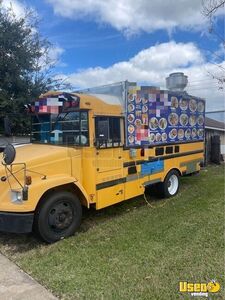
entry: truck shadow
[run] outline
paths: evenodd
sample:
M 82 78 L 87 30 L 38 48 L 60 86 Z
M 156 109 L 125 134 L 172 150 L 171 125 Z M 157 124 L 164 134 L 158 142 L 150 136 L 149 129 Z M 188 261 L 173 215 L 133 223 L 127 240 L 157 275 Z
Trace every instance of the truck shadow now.
M 139 196 L 117 204 L 108 207 L 100 210 L 95 210 L 94 206 L 89 209 L 84 208 L 83 213 L 83 221 L 79 231 L 81 232 L 85 232 L 87 231 L 95 225 L 107 222 L 108 220 L 113 218 L 117 218 L 130 212 L 146 205 L 146 203 L 143 196 Z M 153 199 L 150 200 L 153 201 Z
M 147 206 L 146 200 L 150 202 L 153 206 L 159 204 L 163 204 L 169 200 L 163 199 L 159 199 L 157 195 L 155 194 L 154 189 L 147 189 L 145 194 L 146 198 L 142 195 L 119 203 L 100 210 L 95 210 L 94 206 L 89 209 L 83 207 L 83 217 L 81 226 L 78 231 L 84 233 L 97 225 L 106 223 L 111 219 L 120 217 L 133 211 L 143 207 Z M 40 240 L 34 233 L 24 234 L 2 233 L 0 231 L 0 253 L 1 253 L 14 260 L 19 254 L 27 252 L 37 248 L 53 247 L 57 244 L 49 245 Z M 190 188 L 192 180 L 183 177 L 180 182 L 182 182 L 180 192 L 187 192 Z
M 84 208 L 83 211 L 83 218 L 81 226 L 78 232 L 87 232 L 91 228 L 99 224 L 104 223 L 113 218 L 117 218 L 134 210 L 146 205 L 146 203 L 143 196 L 139 196 L 131 199 L 127 201 L 122 202 L 98 211 L 93 208 L 88 209 Z M 0 232 L 0 252 L 5 255 L 10 257 L 15 256 L 20 253 L 29 251 L 38 247 L 49 246 L 43 242 L 33 233 L 25 234 L 4 233 Z M 151 201 L 157 201 L 157 198 L 152 198 L 151 196 Z

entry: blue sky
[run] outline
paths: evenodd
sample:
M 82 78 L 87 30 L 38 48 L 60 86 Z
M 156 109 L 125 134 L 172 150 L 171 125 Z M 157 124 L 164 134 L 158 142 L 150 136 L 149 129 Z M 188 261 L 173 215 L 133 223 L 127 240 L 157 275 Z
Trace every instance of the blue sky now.
M 129 81 L 147 82 L 154 85 L 165 86 L 165 78 L 170 72 L 179 71 L 185 72 L 189 77 L 188 91 L 193 94 L 210 99 L 207 104 L 209 110 L 218 109 L 224 109 L 224 92 L 218 89 L 217 81 L 209 75 L 221 76 L 221 72 L 225 72 L 224 51 L 219 38 L 214 35 L 208 33 L 208 22 L 201 14 L 202 9 L 201 0 L 141 0 L 137 1 L 131 0 L 81 0 L 3 0 L 3 6 L 11 2 L 17 14 L 21 15 L 25 7 L 33 7 L 40 19 L 40 33 L 53 43 L 52 56 L 58 61 L 55 71 L 59 76 L 64 77 L 76 87 L 89 87 L 128 79 Z M 215 21 L 215 27 L 220 36 L 224 36 L 224 10 L 221 8 Z M 217 67 L 214 63 L 219 63 L 222 67 Z

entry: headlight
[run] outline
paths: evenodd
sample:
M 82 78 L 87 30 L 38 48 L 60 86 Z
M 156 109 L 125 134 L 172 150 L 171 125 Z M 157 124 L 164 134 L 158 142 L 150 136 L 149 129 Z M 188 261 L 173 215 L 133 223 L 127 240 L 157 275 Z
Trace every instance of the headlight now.
M 22 204 L 23 200 L 23 196 L 22 191 L 15 190 L 11 190 L 11 199 L 12 203 L 17 204 Z

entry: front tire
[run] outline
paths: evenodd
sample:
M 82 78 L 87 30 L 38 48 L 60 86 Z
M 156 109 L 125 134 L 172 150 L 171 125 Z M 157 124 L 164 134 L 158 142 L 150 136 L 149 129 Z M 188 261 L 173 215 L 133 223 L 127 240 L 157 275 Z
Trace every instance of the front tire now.
M 70 192 L 64 191 L 60 191 L 50 195 L 50 196 L 43 200 L 43 201 L 38 208 L 35 214 L 34 227 L 36 232 L 45 242 L 49 243 L 53 243 L 57 241 L 70 236 L 73 235 L 80 225 L 82 216 L 82 209 L 81 204 L 77 196 Z
M 159 184 L 159 188 L 160 196 L 164 198 L 167 198 L 175 196 L 178 193 L 180 185 L 180 175 L 178 171 L 176 170 L 171 170 L 166 176 L 164 182 L 163 182 Z

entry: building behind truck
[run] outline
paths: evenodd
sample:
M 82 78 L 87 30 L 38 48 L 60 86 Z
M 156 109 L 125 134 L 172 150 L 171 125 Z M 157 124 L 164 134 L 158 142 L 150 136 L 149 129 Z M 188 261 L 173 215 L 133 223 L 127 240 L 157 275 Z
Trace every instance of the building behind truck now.
M 50 243 L 73 234 L 80 225 L 82 213 L 82 205 L 99 209 L 144 194 L 146 186 L 154 185 L 163 197 L 170 197 L 176 195 L 179 189 L 180 182 L 179 178 L 184 175 L 198 172 L 204 156 L 204 124 L 205 100 L 187 94 L 183 90 L 186 85 L 187 79 L 183 74 L 177 73 L 168 78 L 168 90 L 161 90 L 155 87 L 145 86 L 139 86 L 135 83 L 123 82 L 72 93 L 60 92 L 51 92 L 41 95 L 30 108 L 32 119 L 31 144 L 22 146 L 16 149 L 16 157 L 14 161 L 9 159 L 10 153 L 14 156 L 12 147 L 5 150 L 3 157 L 4 164 L 0 170 L 1 177 L 0 226 L 0 231 L 23 232 L 29 232 L 35 230 L 45 241 Z

